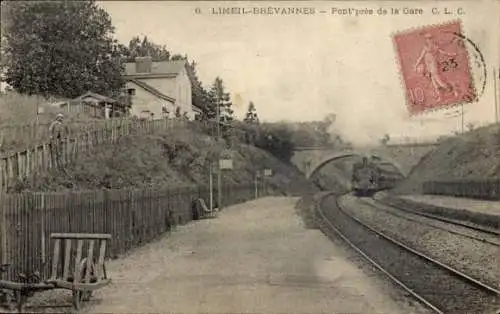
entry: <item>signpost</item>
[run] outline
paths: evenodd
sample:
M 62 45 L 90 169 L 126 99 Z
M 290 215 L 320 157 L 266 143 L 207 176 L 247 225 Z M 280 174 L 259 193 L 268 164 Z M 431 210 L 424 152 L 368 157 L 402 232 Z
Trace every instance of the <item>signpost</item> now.
M 260 172 L 258 170 L 255 175 L 254 181 L 255 189 L 255 199 L 259 198 L 258 197 L 258 180 L 260 176 Z
M 495 123 L 498 123 L 499 121 L 499 116 L 498 99 L 500 95 L 498 95 L 497 80 L 498 79 L 499 79 L 496 74 L 495 68 L 493 68 L 493 72 L 494 90 L 494 96 L 495 114 Z M 499 75 L 500 77 L 500 72 Z
M 263 170 L 262 181 L 262 193 L 265 193 L 266 189 L 266 179 L 267 177 L 271 177 L 273 173 L 272 174 L 272 169 L 267 169 L 267 168 Z
M 213 168 L 212 170 L 213 164 L 211 160 L 209 162 L 209 180 L 210 198 L 209 202 L 210 208 L 211 213 L 213 210 Z
M 219 211 L 221 210 L 222 206 L 222 171 L 225 170 L 232 170 L 233 168 L 232 150 L 225 150 L 220 153 L 218 161 L 218 199 Z

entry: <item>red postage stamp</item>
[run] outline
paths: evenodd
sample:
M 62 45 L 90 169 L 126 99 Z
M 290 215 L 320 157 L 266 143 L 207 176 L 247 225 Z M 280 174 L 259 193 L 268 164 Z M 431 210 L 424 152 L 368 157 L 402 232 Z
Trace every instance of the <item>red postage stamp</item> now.
M 477 97 L 469 65 L 469 55 L 463 40 L 460 22 L 456 21 L 450 23 L 426 27 L 394 35 L 394 41 L 400 64 L 401 75 L 405 86 L 409 111 L 413 115 L 443 107 L 471 102 Z

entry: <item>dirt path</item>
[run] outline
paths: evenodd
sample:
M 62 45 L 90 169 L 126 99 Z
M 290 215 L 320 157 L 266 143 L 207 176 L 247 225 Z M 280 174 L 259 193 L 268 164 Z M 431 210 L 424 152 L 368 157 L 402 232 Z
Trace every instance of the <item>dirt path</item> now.
M 93 300 L 84 305 L 83 313 L 202 313 L 243 312 L 280 313 L 411 313 L 384 295 L 377 283 L 351 264 L 329 240 L 317 230 L 305 230 L 293 207 L 297 199 L 279 197 L 263 199 L 226 208 L 217 219 L 200 221 L 181 227 L 170 235 L 137 250 L 126 257 L 109 263 L 108 268 L 113 281 L 111 285 L 97 292 Z

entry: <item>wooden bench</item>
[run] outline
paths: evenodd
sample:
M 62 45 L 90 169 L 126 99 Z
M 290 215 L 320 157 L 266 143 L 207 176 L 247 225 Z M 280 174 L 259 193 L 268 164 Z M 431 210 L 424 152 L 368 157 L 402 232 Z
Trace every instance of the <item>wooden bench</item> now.
M 93 291 L 109 284 L 111 280 L 107 276 L 105 265 L 105 260 L 107 243 L 111 238 L 110 234 L 70 233 L 54 233 L 50 235 L 53 242 L 53 256 L 51 274 L 51 278 L 45 281 L 47 284 L 53 284 L 55 288 L 59 288 L 72 290 L 73 294 L 73 306 L 77 311 L 80 307 L 80 302 L 88 299 L 91 295 Z M 73 241 L 76 241 L 76 255 L 73 257 L 71 253 Z M 94 257 L 94 250 L 97 244 L 99 247 L 99 254 L 96 260 Z M 85 241 L 88 245 L 87 251 L 84 255 L 83 248 Z M 64 249 L 64 258 L 61 259 L 62 246 Z M 62 266 L 62 272 L 58 269 Z

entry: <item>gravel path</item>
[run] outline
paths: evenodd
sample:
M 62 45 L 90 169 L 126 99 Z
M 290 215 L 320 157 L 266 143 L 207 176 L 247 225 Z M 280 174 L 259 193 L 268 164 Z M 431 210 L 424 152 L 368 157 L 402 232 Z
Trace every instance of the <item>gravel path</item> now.
M 226 208 L 217 219 L 199 221 L 180 227 L 172 233 L 131 253 L 123 258 L 109 262 L 107 268 L 112 281 L 111 285 L 98 291 L 90 302 L 84 304 L 81 313 L 250 313 L 416 313 L 415 307 L 406 300 L 393 301 L 386 287 L 377 277 L 370 277 L 351 263 L 343 250 L 338 249 L 320 230 L 307 230 L 294 210 L 295 198 L 274 197 L 262 199 Z M 69 293 L 65 292 L 65 300 L 69 301 Z M 53 313 L 62 309 L 51 309 Z
M 500 247 L 492 245 L 458 235 L 426 225 L 419 224 L 399 217 L 394 216 L 389 213 L 382 211 L 360 201 L 356 197 L 348 195 L 342 198 L 342 203 L 346 205 L 348 211 L 357 217 L 375 228 L 384 232 L 406 243 L 418 250 L 444 263 L 468 274 L 475 278 L 484 280 L 495 287 L 500 287 Z

